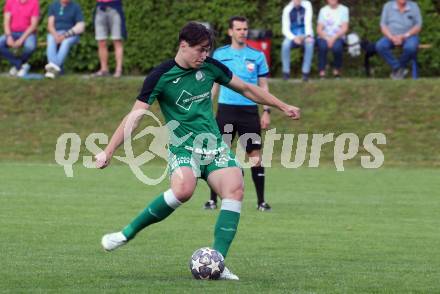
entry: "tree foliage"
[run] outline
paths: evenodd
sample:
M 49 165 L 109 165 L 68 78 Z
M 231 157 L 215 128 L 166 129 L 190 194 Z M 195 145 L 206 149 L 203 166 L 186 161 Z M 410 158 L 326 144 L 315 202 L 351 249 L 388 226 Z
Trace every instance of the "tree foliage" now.
M 134 74 L 146 73 L 161 61 L 173 57 L 177 44 L 177 35 L 180 27 L 190 20 L 209 22 L 217 33 L 217 46 L 222 45 L 227 42 L 227 19 L 233 15 L 243 15 L 249 18 L 251 27 L 273 30 L 272 61 L 272 72 L 276 74 L 280 69 L 280 47 L 283 38 L 281 32 L 281 15 L 283 7 L 287 4 L 288 0 L 131 0 L 125 0 L 124 5 L 128 30 L 128 39 L 125 43 L 124 68 L 125 72 Z M 436 54 L 434 48 L 440 48 L 440 21 L 438 0 L 418 0 L 423 14 L 424 25 L 421 37 L 422 43 L 428 43 L 433 45 L 432 49 L 422 50 L 419 55 L 419 61 L 422 75 L 440 75 L 440 54 Z M 80 42 L 73 50 L 67 62 L 66 67 L 69 71 L 85 72 L 96 70 L 99 64 L 97 56 L 97 45 L 94 39 L 94 31 L 92 19 L 95 2 L 91 0 L 75 0 L 81 5 L 86 19 L 87 29 Z M 350 8 L 350 30 L 358 33 L 362 38 L 374 41 L 380 37 L 379 21 L 381 10 L 385 0 L 342 0 L 341 2 Z M 43 67 L 46 61 L 44 43 L 46 38 L 47 14 L 48 0 L 40 0 L 42 18 L 38 31 L 39 49 L 33 57 L 31 61 L 34 67 Z M 362 58 L 352 59 L 346 57 L 344 66 L 352 75 L 362 74 Z M 319 8 L 324 5 L 325 0 L 312 0 L 314 11 L 314 20 L 315 24 Z M 293 67 L 298 71 L 300 66 L 300 54 L 293 53 Z M 375 63 L 379 70 L 386 68 L 381 60 L 376 58 Z M 4 5 L 5 0 L 0 0 L 0 5 Z M 112 67 L 114 58 L 109 58 Z

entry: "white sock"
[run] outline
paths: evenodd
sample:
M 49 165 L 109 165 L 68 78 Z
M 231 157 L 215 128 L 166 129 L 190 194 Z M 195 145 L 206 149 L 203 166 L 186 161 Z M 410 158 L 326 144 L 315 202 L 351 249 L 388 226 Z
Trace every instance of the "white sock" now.
M 172 190 L 173 189 L 170 189 L 165 192 L 164 193 L 164 199 L 168 206 L 174 209 L 177 209 L 182 203 L 177 199 Z
M 241 212 L 242 202 L 237 200 L 229 199 L 223 199 L 222 201 L 221 210 L 227 210 L 239 213 Z

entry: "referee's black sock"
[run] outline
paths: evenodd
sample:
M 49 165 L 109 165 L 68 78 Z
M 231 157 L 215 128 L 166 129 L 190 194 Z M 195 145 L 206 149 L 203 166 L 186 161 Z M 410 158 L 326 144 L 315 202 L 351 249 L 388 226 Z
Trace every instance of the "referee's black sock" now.
M 255 185 L 258 202 L 259 205 L 263 202 L 265 202 L 264 197 L 265 174 L 265 170 L 264 167 L 260 166 L 255 166 L 251 168 L 252 175 L 252 179 L 253 179 Z
M 210 189 L 210 200 L 214 200 L 212 201 L 217 202 L 217 196 L 216 192 L 212 189 Z

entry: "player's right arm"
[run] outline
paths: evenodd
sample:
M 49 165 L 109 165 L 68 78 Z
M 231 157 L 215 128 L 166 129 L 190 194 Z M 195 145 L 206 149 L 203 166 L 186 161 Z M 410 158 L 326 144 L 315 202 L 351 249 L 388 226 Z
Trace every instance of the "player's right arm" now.
M 293 119 L 300 119 L 300 109 L 294 106 L 287 104 L 280 100 L 270 93 L 261 88 L 257 86 L 243 81 L 239 78 L 237 76 L 233 75 L 232 79 L 227 86 L 251 100 L 257 103 L 265 105 L 273 106 L 279 109 L 285 113 L 289 117 Z
M 124 118 L 115 131 L 109 143 L 103 152 L 100 153 L 95 156 L 96 162 L 96 167 L 101 169 L 107 167 L 114 153 L 120 145 L 124 142 L 125 138 L 132 134 L 132 133 L 138 126 L 140 121 L 143 116 L 139 113 L 149 108 L 149 104 L 139 100 L 137 100 L 134 104 L 131 110 Z M 127 121 L 133 121 L 132 125 L 127 125 Z M 128 126 L 127 131 L 125 130 Z

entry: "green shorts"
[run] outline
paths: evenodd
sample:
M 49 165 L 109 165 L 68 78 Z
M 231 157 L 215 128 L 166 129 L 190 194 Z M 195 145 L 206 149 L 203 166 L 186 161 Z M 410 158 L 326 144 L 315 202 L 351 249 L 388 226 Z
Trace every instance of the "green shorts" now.
M 208 152 L 195 152 L 191 147 L 185 146 L 180 147 L 175 147 L 169 150 L 169 158 L 168 162 L 169 168 L 169 175 L 171 176 L 174 171 L 179 167 L 183 167 L 184 166 L 192 168 L 194 173 L 197 178 L 201 178 L 207 180 L 209 174 L 216 170 L 229 167 L 241 167 L 235 156 L 227 146 L 222 146 L 215 150 Z

